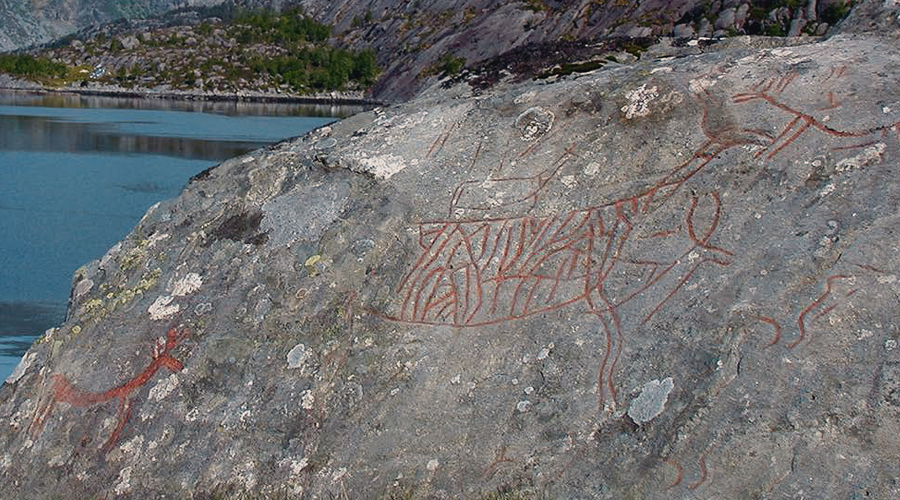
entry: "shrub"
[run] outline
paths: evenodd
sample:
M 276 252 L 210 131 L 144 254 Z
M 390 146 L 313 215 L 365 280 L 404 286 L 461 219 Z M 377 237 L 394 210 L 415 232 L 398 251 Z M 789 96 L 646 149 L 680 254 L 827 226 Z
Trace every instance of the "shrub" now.
M 36 57 L 26 54 L 4 54 L 0 56 L 0 71 L 16 76 L 33 79 L 50 78 L 62 78 L 66 76 L 68 69 L 65 64 L 54 62 L 46 58 L 40 57 Z

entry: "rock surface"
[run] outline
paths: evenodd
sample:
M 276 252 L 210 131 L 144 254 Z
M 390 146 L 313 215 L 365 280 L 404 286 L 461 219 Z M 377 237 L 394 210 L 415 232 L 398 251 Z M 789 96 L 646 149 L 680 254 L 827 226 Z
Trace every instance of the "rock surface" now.
M 307 498 L 370 498 L 388 491 L 428 498 L 470 497 L 501 488 L 539 492 L 546 498 L 897 498 L 900 494 L 896 465 L 900 443 L 899 255 L 900 88 L 897 40 L 848 34 L 790 48 L 769 40 L 734 38 L 705 48 L 657 46 L 632 65 L 611 64 L 590 73 L 472 92 L 465 87 L 435 88 L 409 103 L 363 113 L 288 142 L 233 159 L 195 177 L 178 198 L 152 207 L 127 239 L 75 274 L 69 320 L 38 341 L 0 392 L 0 486 L 12 498 L 172 498 L 223 487 L 255 491 L 283 491 Z

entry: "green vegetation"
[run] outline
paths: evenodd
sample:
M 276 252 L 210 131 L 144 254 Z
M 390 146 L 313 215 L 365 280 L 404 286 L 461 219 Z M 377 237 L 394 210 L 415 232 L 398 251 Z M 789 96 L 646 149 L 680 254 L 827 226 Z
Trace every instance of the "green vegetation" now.
M 373 51 L 368 50 L 355 54 L 345 50 L 328 47 L 318 47 L 310 49 L 304 48 L 287 55 L 269 58 L 257 57 L 250 62 L 250 68 L 255 72 L 266 72 L 274 78 L 277 83 L 284 83 L 296 90 L 313 89 L 319 91 L 341 89 L 350 81 L 356 82 L 363 86 L 370 86 L 379 72 Z
M 439 60 L 424 70 L 420 75 L 420 77 L 428 77 L 434 75 L 439 74 L 443 77 L 454 76 L 460 73 L 465 66 L 466 62 L 465 58 L 455 56 L 451 53 L 445 53 Z
M 351 51 L 330 44 L 331 27 L 308 17 L 300 7 L 278 12 L 267 10 L 249 10 L 231 5 L 197 9 L 201 15 L 201 21 L 194 25 L 176 24 L 141 34 L 137 42 L 124 47 L 122 33 L 112 35 L 102 32 L 91 39 L 71 41 L 48 50 L 50 57 L 77 65 L 79 74 L 68 81 L 86 81 L 94 68 L 102 66 L 106 71 L 89 78 L 100 83 L 115 84 L 125 88 L 147 87 L 228 92 L 249 90 L 303 94 L 341 90 L 362 90 L 374 84 L 381 70 L 373 50 Z M 5 71 L 49 85 L 49 59 L 38 64 L 31 58 L 22 63 L 17 59 L 8 61 Z M 69 72 L 65 65 L 52 66 L 54 79 L 59 79 Z M 370 12 L 364 19 L 368 23 L 373 18 Z M 109 60 L 108 55 L 116 55 L 118 60 Z M 123 57 L 130 61 L 123 65 Z
M 766 27 L 765 35 L 775 37 L 782 37 L 786 36 L 786 32 L 784 28 L 781 24 L 771 24 Z
M 298 7 L 290 9 L 278 14 L 268 10 L 238 11 L 231 23 L 240 27 L 241 31 L 239 41 L 252 44 L 259 43 L 279 44 L 287 47 L 301 42 L 323 43 L 330 37 L 331 27 L 320 23 L 305 15 L 303 9 Z
M 253 78 L 260 73 L 268 74 L 276 85 L 286 85 L 298 93 L 313 91 L 319 92 L 345 89 L 349 86 L 365 88 L 372 85 L 380 71 L 374 52 L 370 50 L 354 52 L 330 46 L 325 43 L 331 35 L 331 27 L 308 17 L 300 7 L 278 13 L 268 10 L 236 10 L 230 12 L 231 22 L 226 28 L 227 36 L 233 36 L 240 45 L 279 47 L 279 55 L 261 54 L 245 54 L 240 60 L 246 64 L 246 68 L 239 68 L 220 59 L 211 60 L 203 67 L 208 68 L 215 66 L 222 68 L 227 79 Z M 195 83 L 191 77 L 179 82 L 180 86 L 190 86 Z M 211 27 L 207 29 L 202 26 L 196 31 L 201 34 L 212 32 Z M 366 22 L 371 21 L 371 15 L 367 15 Z
M 537 12 L 550 11 L 550 9 L 544 1 L 545 0 L 522 0 L 525 4 L 525 9 L 533 12 Z
M 854 4 L 854 1 L 844 2 L 829 4 L 822 16 L 822 20 L 830 25 L 836 24 L 849 14 L 850 11 Z
M 26 54 L 4 54 L 0 56 L 0 72 L 6 73 L 18 77 L 27 78 L 32 80 L 43 81 L 51 79 L 60 79 L 65 78 L 68 73 L 69 69 L 66 64 L 54 62 L 46 58 L 33 56 Z

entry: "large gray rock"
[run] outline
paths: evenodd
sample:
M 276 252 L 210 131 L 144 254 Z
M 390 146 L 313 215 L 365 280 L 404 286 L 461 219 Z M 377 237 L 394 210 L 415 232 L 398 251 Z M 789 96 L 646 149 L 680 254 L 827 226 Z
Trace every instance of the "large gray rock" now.
M 898 498 L 896 462 L 900 441 L 900 329 L 896 313 L 900 268 L 897 200 L 900 195 L 900 90 L 895 84 L 897 42 L 864 37 L 836 37 L 817 44 L 775 48 L 766 40 L 734 39 L 691 53 L 606 68 L 549 84 L 538 81 L 472 95 L 464 88 L 430 91 L 424 99 L 359 115 L 285 143 L 226 162 L 194 179 L 177 199 L 154 206 L 125 240 L 77 274 L 69 320 L 36 343 L 0 394 L 0 484 L 8 498 L 168 498 L 225 486 L 254 491 L 284 491 L 310 498 L 370 498 L 389 491 L 421 498 L 469 497 L 502 488 L 536 491 L 546 498 Z

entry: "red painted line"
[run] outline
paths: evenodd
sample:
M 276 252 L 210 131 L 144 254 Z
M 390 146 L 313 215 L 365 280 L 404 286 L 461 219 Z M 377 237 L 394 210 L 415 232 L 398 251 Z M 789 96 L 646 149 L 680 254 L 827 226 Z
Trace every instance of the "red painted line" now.
M 775 329 L 775 334 L 771 342 L 764 347 L 766 348 L 771 347 L 779 342 L 781 338 L 781 333 L 782 329 L 779 323 L 773 319 L 768 317 L 758 316 L 757 319 L 770 325 Z
M 806 334 L 805 317 L 810 312 L 829 296 L 831 292 L 832 283 L 839 279 L 846 279 L 850 277 L 846 275 L 833 275 L 827 278 L 825 291 L 813 302 L 806 307 L 800 314 L 797 321 L 799 329 L 799 336 L 792 343 L 787 346 L 791 350 L 804 340 Z
M 710 451 L 708 448 L 701 456 L 698 462 L 701 472 L 701 477 L 697 482 L 687 486 L 691 490 L 695 490 L 707 480 L 708 474 L 706 463 L 706 458 Z
M 188 330 L 178 330 L 172 328 L 167 331 L 165 343 L 161 346 L 157 345 L 155 349 L 164 348 L 161 353 L 154 351 L 151 362 L 142 372 L 122 385 L 100 392 L 84 391 L 76 387 L 63 375 L 55 374 L 50 377 L 51 385 L 49 399 L 39 405 L 29 429 L 34 440 L 40 434 L 58 402 L 64 402 L 76 407 L 85 408 L 115 399 L 119 399 L 118 412 L 118 424 L 103 447 L 104 452 L 109 451 L 117 443 L 130 416 L 132 403 L 130 398 L 132 393 L 150 381 L 160 368 L 166 368 L 174 373 L 183 369 L 183 364 L 169 355 L 181 339 L 188 334 Z
M 670 465 L 676 469 L 676 477 L 674 481 L 666 488 L 669 489 L 679 485 L 682 481 L 684 476 L 684 470 L 680 463 L 674 460 L 670 459 L 666 459 L 664 462 Z

